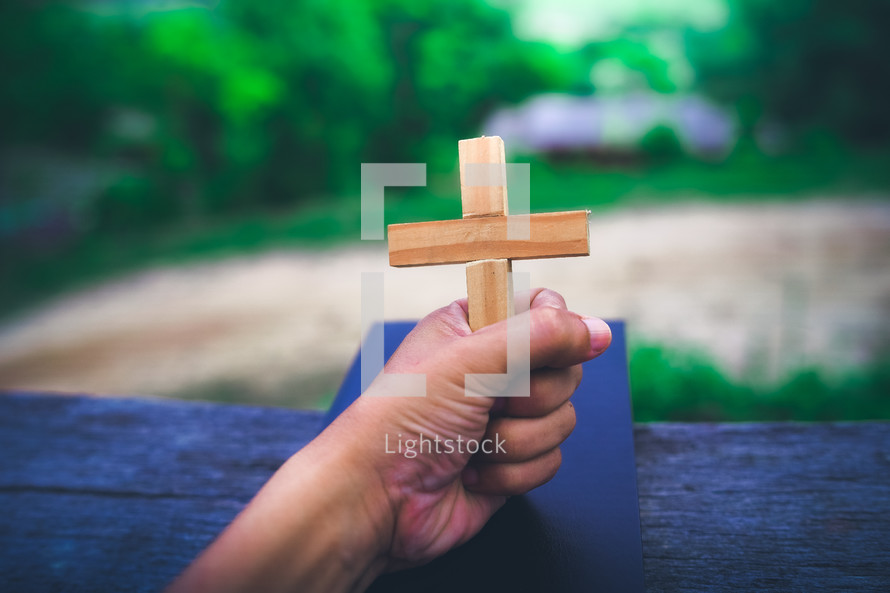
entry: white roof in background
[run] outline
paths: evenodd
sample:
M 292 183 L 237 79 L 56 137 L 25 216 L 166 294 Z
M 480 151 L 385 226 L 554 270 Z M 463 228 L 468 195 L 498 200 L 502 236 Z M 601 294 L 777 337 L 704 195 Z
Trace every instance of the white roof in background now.
M 556 94 L 538 95 L 515 107 L 501 109 L 493 113 L 483 125 L 482 133 L 486 135 L 500 135 L 511 150 L 542 152 L 557 150 L 600 148 L 634 149 L 649 131 L 660 125 L 673 129 L 684 148 L 693 153 L 725 153 L 731 149 L 737 137 L 737 119 L 727 110 L 698 95 L 667 95 L 650 92 L 640 92 L 626 95 L 600 95 L 579 96 Z

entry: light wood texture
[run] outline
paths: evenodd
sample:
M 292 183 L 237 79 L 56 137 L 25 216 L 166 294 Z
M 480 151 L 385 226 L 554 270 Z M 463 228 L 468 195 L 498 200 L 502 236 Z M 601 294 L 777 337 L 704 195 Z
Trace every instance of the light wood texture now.
M 507 192 L 505 147 L 502 138 L 495 136 L 461 140 L 458 145 L 462 208 L 463 218 L 505 216 L 509 213 Z M 488 259 L 477 262 L 469 262 L 466 269 L 469 325 L 473 331 L 505 319 L 514 314 L 513 302 L 512 265 L 509 259 Z M 486 172 L 488 185 L 469 184 L 467 169 L 468 164 L 496 165 Z
M 509 259 L 470 261 L 466 267 L 468 301 L 469 325 L 472 331 L 496 323 L 513 315 L 514 310 L 513 301 L 513 293 L 511 277 L 512 265 Z
M 485 259 L 529 259 L 589 255 L 588 222 L 587 211 L 530 214 L 530 240 L 507 239 L 508 217 L 475 218 L 394 225 L 388 226 L 390 265 L 399 267 L 461 263 Z
M 458 144 L 462 210 L 464 218 L 469 218 L 483 216 L 500 216 L 508 214 L 505 157 L 504 143 L 500 137 L 492 136 L 461 140 Z M 467 185 L 466 164 L 497 164 L 502 165 L 494 185 L 479 186 Z
M 505 146 L 501 138 L 495 136 L 460 140 L 458 146 L 463 219 L 396 225 L 388 225 L 390 265 L 397 267 L 467 263 L 468 316 L 473 330 L 498 322 L 514 314 L 511 259 L 525 259 L 589 255 L 587 211 L 581 211 L 531 215 L 529 219 L 508 216 Z M 526 222 L 530 228 L 530 238 L 521 240 L 508 238 L 508 229 L 514 225 L 524 229 Z M 474 174 L 471 165 L 490 165 L 479 169 Z

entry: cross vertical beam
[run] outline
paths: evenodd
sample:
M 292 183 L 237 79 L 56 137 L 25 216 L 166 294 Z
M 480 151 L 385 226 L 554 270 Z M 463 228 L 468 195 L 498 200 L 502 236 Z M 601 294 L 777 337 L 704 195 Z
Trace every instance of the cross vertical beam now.
M 483 137 L 459 141 L 458 147 L 463 218 L 506 216 L 508 212 L 508 205 L 506 181 L 506 164 L 504 143 L 500 137 Z M 466 268 L 469 326 L 474 331 L 512 316 L 514 312 L 511 260 L 507 259 L 488 259 L 468 262 Z M 473 169 L 472 165 L 489 165 L 485 168 Z
M 469 326 L 473 331 L 508 318 L 514 313 L 511 271 L 511 260 L 579 256 L 589 256 L 588 211 L 577 211 L 531 214 L 519 221 L 508 215 L 504 143 L 499 137 L 484 137 L 459 141 L 459 157 L 463 219 L 388 225 L 389 264 L 396 267 L 466 263 Z M 510 235 L 511 222 L 527 225 L 528 236 L 520 240 Z

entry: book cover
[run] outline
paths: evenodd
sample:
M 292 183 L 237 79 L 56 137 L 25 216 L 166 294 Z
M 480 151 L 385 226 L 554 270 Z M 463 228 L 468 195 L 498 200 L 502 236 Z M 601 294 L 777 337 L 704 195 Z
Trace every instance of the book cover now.
M 574 432 L 562 446 L 563 463 L 555 479 L 525 495 L 510 498 L 473 540 L 424 566 L 380 577 L 368 591 L 376 592 L 522 592 L 591 593 L 595 592 L 640 593 L 644 591 L 641 538 L 624 323 L 610 320 L 613 336 L 611 347 L 599 357 L 584 364 L 584 378 L 572 398 L 578 419 Z M 360 395 L 360 351 L 350 368 L 325 420 L 325 426 Z M 374 326 L 371 331 L 383 331 L 387 360 L 414 326 L 414 322 L 388 322 Z

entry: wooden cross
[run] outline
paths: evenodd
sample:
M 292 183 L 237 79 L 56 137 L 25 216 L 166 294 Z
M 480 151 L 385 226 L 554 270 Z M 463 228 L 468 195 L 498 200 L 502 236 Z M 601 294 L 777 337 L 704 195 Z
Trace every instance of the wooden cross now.
M 524 224 L 508 215 L 506 177 L 503 173 L 497 185 L 484 186 L 468 183 L 467 164 L 496 164 L 505 169 L 505 153 L 502 138 L 494 136 L 459 141 L 459 155 L 463 219 L 388 225 L 390 265 L 397 267 L 466 263 L 469 324 L 473 331 L 505 319 L 513 314 L 513 294 L 510 273 L 512 269 L 511 260 L 589 255 L 589 245 L 587 211 L 579 211 L 533 214 L 528 217 L 529 238 L 525 241 L 508 237 L 508 221 L 513 218 L 513 224 Z

